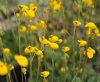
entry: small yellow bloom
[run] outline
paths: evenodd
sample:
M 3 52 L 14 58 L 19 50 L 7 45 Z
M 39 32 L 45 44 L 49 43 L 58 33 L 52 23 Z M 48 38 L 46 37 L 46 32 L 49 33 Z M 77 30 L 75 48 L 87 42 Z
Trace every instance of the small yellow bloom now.
M 26 74 L 27 69 L 25 68 L 23 68 L 21 69 L 24 74 L 25 76 Z
M 8 48 L 3 48 L 3 54 L 8 55 L 10 54 L 10 49 Z
M 19 5 L 19 9 L 23 12 L 27 11 L 29 9 L 28 6 L 24 5 Z
M 61 67 L 60 71 L 63 73 L 64 73 L 66 69 L 64 68 L 66 67 Z
M 20 15 L 20 13 L 16 13 L 16 16 L 19 17 Z
M 61 34 L 66 34 L 67 32 L 67 30 L 66 29 L 62 29 L 61 32 Z
M 29 32 L 30 31 L 35 31 L 37 29 L 35 25 L 28 25 Z
M 87 50 L 87 56 L 89 59 L 93 58 L 94 53 L 95 55 L 95 50 L 90 47 L 88 47 Z
M 60 44 L 61 43 L 64 41 L 61 39 L 58 40 Z
M 36 16 L 34 11 L 32 10 L 28 10 L 27 15 L 27 17 L 31 19 L 34 18 L 36 17 L 34 16 Z
M 96 34 L 99 34 L 99 28 L 96 27 L 94 30 L 95 35 Z
M 49 39 L 48 41 L 44 36 L 40 36 L 42 37 L 39 37 L 39 41 L 43 44 L 45 45 L 49 45 L 50 43 Z
M 59 38 L 57 36 L 51 35 L 50 34 L 49 41 L 51 42 L 55 42 L 59 41 Z
M 30 3 L 29 7 L 31 11 L 32 9 L 35 13 L 37 11 L 37 7 L 34 3 Z
M 13 70 L 14 68 L 15 67 L 11 64 L 9 64 L 8 67 L 9 70 Z
M 78 26 L 77 27 L 81 26 L 81 22 L 77 20 L 74 20 L 73 22 L 74 26 Z
M 82 3 L 88 7 L 92 7 L 93 8 L 94 7 L 93 0 L 82 0 Z
M 28 65 L 28 60 L 25 56 L 21 55 L 15 55 L 14 57 L 18 64 L 22 67 L 27 67 Z
M 19 8 L 23 17 L 29 19 L 31 19 L 35 17 L 35 14 L 36 8 L 32 6 L 30 6 L 32 8 L 27 7 L 29 6 L 23 5 L 20 5 Z
M 87 45 L 87 41 L 83 40 L 78 40 L 79 46 L 86 46 Z
M 96 27 L 96 25 L 92 22 L 90 22 L 86 24 L 85 27 L 89 29 L 90 28 L 91 29 L 95 29 Z
M 53 49 L 58 49 L 59 47 L 60 46 L 56 43 L 51 43 L 50 42 L 49 47 Z
M 39 28 L 43 30 L 46 30 L 47 26 L 45 22 L 42 20 L 38 20 L 36 23 Z
M 40 50 L 39 49 L 36 53 L 36 55 L 41 57 L 42 59 L 43 57 L 43 52 Z
M 1 60 L 0 63 L 0 76 L 2 76 L 7 75 L 8 71 L 7 67 Z
M 53 8 L 54 11 L 56 12 L 60 10 L 61 8 L 61 2 L 59 2 L 55 4 Z
M 45 78 L 49 76 L 50 72 L 48 71 L 45 71 L 41 72 L 41 77 L 44 77 Z
M 80 73 L 81 73 L 85 70 L 83 68 L 80 68 Z
M 100 33 L 95 35 L 98 37 L 100 37 Z
M 26 27 L 24 26 L 20 26 L 19 28 L 19 32 L 23 32 L 22 33 L 26 32 Z
M 50 0 L 50 6 L 54 11 L 55 12 L 59 11 L 61 8 L 61 2 L 55 1 L 57 0 Z
M 68 52 L 70 49 L 67 45 L 66 47 L 62 47 L 62 51 L 64 52 Z
M 27 46 L 29 47 L 26 47 L 24 51 L 26 54 L 31 53 L 36 53 L 38 49 L 37 47 Z

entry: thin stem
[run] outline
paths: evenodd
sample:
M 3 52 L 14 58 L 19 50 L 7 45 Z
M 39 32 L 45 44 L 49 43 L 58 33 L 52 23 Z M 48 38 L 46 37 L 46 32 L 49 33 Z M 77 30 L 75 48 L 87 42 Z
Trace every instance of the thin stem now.
M 52 64 L 52 81 L 50 82 L 54 82 L 54 50 L 52 50 L 52 56 L 51 54 Z
M 40 58 L 38 58 L 38 65 L 37 74 L 37 78 L 36 82 L 38 82 L 39 77 L 38 74 L 39 76 L 40 64 Z
M 30 82 L 32 82 L 32 60 L 31 62 L 32 58 L 32 54 L 30 54 Z
M 73 58 L 73 71 L 75 67 L 75 39 L 76 27 L 74 25 L 73 36 L 72 46 Z
M 23 72 L 21 71 L 22 82 L 23 82 Z M 21 69 L 22 69 L 22 68 L 21 67 Z

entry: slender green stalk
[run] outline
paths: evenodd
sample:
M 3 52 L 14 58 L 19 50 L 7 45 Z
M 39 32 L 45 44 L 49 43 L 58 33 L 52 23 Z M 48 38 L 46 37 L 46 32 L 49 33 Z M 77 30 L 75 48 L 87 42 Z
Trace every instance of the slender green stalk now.
M 52 56 L 51 54 L 52 64 L 52 81 L 50 82 L 54 82 L 54 50 L 52 50 Z
M 30 52 L 30 63 L 29 61 L 30 65 L 30 81 L 28 82 L 32 82 L 32 62 L 34 58 L 35 54 L 31 54 Z M 33 55 L 33 56 L 32 57 L 32 55 Z
M 39 79 L 39 75 L 40 65 L 40 61 L 41 61 L 39 56 L 38 61 L 38 65 L 37 74 L 37 78 L 36 82 L 40 82 L 38 81 Z

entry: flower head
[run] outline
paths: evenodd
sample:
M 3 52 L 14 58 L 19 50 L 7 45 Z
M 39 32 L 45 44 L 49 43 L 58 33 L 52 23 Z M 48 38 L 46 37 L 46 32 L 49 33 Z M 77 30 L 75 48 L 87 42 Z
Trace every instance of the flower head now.
M 22 67 L 27 67 L 28 65 L 28 60 L 25 56 L 21 55 L 15 55 L 14 57 L 18 64 Z
M 50 72 L 48 71 L 45 71 L 41 72 L 41 77 L 44 77 L 45 78 L 49 76 Z
M 45 45 L 49 45 L 50 43 L 49 39 L 48 41 L 44 36 L 40 36 L 42 37 L 39 37 L 39 41 L 43 44 Z
M 46 30 L 47 26 L 45 22 L 46 21 L 40 20 L 39 19 L 36 23 L 39 28 L 43 30 Z
M 8 55 L 10 54 L 10 49 L 8 48 L 3 48 L 3 54 Z
M 35 31 L 37 29 L 35 25 L 28 25 L 28 30 L 31 31 Z
M 56 43 L 50 43 L 49 46 L 51 49 L 58 49 L 59 47 L 60 46 Z
M 36 55 L 42 58 L 43 58 L 43 52 L 40 50 L 39 49 L 36 53 Z
M 30 45 L 26 47 L 24 51 L 27 55 L 29 53 L 33 53 L 37 52 L 38 48 L 36 47 L 30 46 Z
M 59 11 L 61 8 L 61 2 L 59 2 L 56 0 L 50 0 L 50 6 L 54 11 L 55 12 Z
M 67 46 L 63 47 L 62 46 L 62 50 L 63 52 L 67 52 L 71 49 Z
M 7 75 L 8 71 L 7 67 L 1 60 L 0 63 L 0 76 L 2 76 Z
M 88 47 L 87 50 L 87 56 L 89 59 L 93 58 L 94 53 L 95 55 L 95 50 L 90 47 Z
M 24 26 L 20 26 L 19 28 L 19 32 L 23 33 L 26 32 L 26 27 Z
M 95 29 L 96 27 L 95 23 L 91 22 L 88 23 L 84 26 L 89 29 Z
M 59 38 L 57 36 L 51 35 L 50 34 L 49 41 L 51 42 L 55 42 L 59 41 Z
M 79 46 L 86 46 L 87 45 L 87 41 L 83 40 L 78 40 Z
M 93 0 L 82 0 L 82 2 L 85 6 L 90 7 L 94 8 L 92 7 L 94 7 Z
M 77 20 L 74 20 L 73 22 L 74 26 L 78 26 L 77 27 L 81 26 L 81 22 Z

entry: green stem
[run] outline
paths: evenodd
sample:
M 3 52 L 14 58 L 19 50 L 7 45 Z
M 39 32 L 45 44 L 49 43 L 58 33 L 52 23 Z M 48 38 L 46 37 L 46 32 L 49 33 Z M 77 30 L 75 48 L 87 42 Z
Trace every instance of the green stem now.
M 32 82 L 32 54 L 30 54 L 30 82 Z
M 39 76 L 40 65 L 40 61 L 41 61 L 39 56 L 38 61 L 38 65 L 37 74 L 37 78 L 36 82 L 38 82 Z
M 52 81 L 50 82 L 54 82 L 54 50 L 52 50 L 52 56 L 51 54 L 52 64 Z

